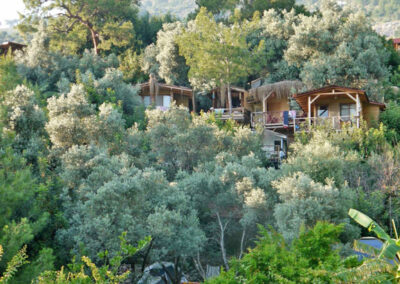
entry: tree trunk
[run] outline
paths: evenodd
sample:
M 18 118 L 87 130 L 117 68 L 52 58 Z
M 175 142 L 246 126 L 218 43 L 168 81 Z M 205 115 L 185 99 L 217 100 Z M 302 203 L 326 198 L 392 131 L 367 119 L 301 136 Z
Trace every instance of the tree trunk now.
M 156 104 L 157 88 L 157 83 L 156 78 L 154 74 L 150 74 L 149 85 L 149 93 L 152 106 Z
M 97 56 L 99 53 L 98 46 L 98 42 L 97 35 L 93 28 L 89 27 L 89 29 L 91 33 L 92 40 L 95 53 Z
M 152 238 L 149 245 L 143 258 L 142 266 L 141 268 L 141 272 L 143 273 L 146 267 L 147 260 L 153 244 L 154 238 Z
M 193 257 L 193 261 L 196 269 L 200 275 L 203 279 L 205 282 L 206 278 L 206 274 L 203 267 L 201 263 L 200 257 L 200 253 L 198 251 L 197 254 L 197 259 Z
M 229 82 L 227 86 L 228 88 L 228 98 L 229 110 L 229 114 L 232 114 L 232 103 L 231 88 L 230 84 Z
M 219 243 L 222 255 L 222 257 L 224 264 L 226 270 L 229 270 L 229 266 L 226 254 L 226 251 L 224 241 L 224 233 L 226 229 L 227 223 L 224 226 L 222 223 L 219 212 L 216 213 L 218 222 L 220 229 L 220 239 Z
M 226 92 L 225 92 L 226 90 L 225 85 L 221 85 L 220 90 L 219 99 L 218 97 L 217 103 L 217 107 L 220 108 L 226 108 Z
M 246 230 L 244 227 L 242 234 L 240 246 L 240 252 L 239 259 L 241 259 L 243 255 L 244 251 L 244 244 L 246 232 Z

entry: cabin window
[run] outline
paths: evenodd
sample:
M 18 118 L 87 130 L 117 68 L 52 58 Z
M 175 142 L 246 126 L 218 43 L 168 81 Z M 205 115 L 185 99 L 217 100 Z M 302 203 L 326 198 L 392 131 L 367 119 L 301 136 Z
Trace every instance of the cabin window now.
M 155 100 L 156 102 L 155 104 L 157 107 L 162 106 L 163 106 L 163 96 L 156 96 L 156 100 Z
M 281 141 L 279 140 L 275 140 L 274 143 L 274 149 L 277 153 L 278 152 L 281 150 Z
M 171 96 L 163 96 L 163 105 L 164 107 L 168 107 L 169 109 L 171 102 Z
M 150 96 L 143 96 L 143 102 L 146 108 L 147 107 L 151 104 L 151 101 Z
M 322 106 L 318 106 L 318 117 L 328 117 L 328 106 L 326 105 L 320 105 Z
M 356 105 L 354 104 L 341 104 L 340 107 L 340 115 L 342 120 L 347 121 L 348 121 L 355 116 L 356 116 Z

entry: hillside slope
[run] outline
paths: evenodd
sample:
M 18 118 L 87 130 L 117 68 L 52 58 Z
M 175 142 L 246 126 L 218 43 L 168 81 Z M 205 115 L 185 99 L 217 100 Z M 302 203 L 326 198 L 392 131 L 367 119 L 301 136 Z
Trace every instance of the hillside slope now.
M 378 23 L 383 22 L 387 22 L 391 21 L 400 20 L 400 0 L 337 0 L 340 5 L 349 7 L 355 10 L 361 10 L 371 15 L 373 20 Z M 321 0 L 297 0 L 298 4 L 303 4 L 311 9 L 317 7 Z
M 186 16 L 196 8 L 195 0 L 143 0 L 141 5 L 143 9 L 147 10 L 151 14 L 156 15 L 170 13 L 182 18 Z
M 385 22 L 397 20 L 400 20 L 400 0 L 337 0 L 341 5 L 348 6 L 357 10 L 360 9 L 367 13 L 370 13 L 373 19 L 377 22 Z M 195 0 L 143 0 L 142 7 L 152 14 L 164 14 L 169 12 L 178 16 L 184 17 L 196 8 Z M 303 4 L 310 8 L 317 6 L 322 1 L 318 0 L 297 0 L 298 4 Z

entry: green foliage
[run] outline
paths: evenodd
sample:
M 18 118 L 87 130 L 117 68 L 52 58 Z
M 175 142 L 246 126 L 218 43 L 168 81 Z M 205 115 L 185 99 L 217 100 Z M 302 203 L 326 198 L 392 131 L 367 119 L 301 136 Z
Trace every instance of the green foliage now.
M 271 186 L 271 182 L 275 177 L 274 172 L 267 171 L 253 155 L 245 156 L 240 159 L 235 158 L 225 153 L 220 153 L 215 160 L 197 168 L 193 174 L 180 174 L 178 186 L 192 197 L 192 205 L 198 212 L 201 226 L 209 240 L 204 250 L 203 259 L 213 259 L 215 247 L 218 243 L 226 268 L 228 256 L 242 254 L 245 245 L 249 244 L 256 231 L 256 224 L 268 225 L 273 223 L 272 210 L 277 201 L 276 195 Z M 214 236 L 219 236 L 218 242 L 213 241 Z
M 150 144 L 150 157 L 154 157 L 156 166 L 165 171 L 169 179 L 172 179 L 178 171 L 186 171 L 190 172 L 197 166 L 202 163 L 210 161 L 220 152 L 233 152 L 239 157 L 247 155 L 252 152 L 261 158 L 260 136 L 251 132 L 249 128 L 239 126 L 239 125 L 230 128 L 234 130 L 220 130 L 216 124 L 210 124 L 209 119 L 207 115 L 191 117 L 185 108 L 180 108 L 172 106 L 168 112 L 163 112 L 159 110 L 150 110 L 146 111 L 148 122 L 146 133 Z
M 337 224 L 346 223 L 346 230 L 343 238 L 348 241 L 358 236 L 358 229 L 350 225 L 346 214 L 348 209 L 352 207 L 354 198 L 353 192 L 349 188 L 336 189 L 332 180 L 326 180 L 326 185 L 315 182 L 304 173 L 299 172 L 291 176 L 282 178 L 282 179 L 273 183 L 274 187 L 276 188 L 282 203 L 277 204 L 274 210 L 277 226 L 284 237 L 288 240 L 292 240 L 296 238 L 300 228 L 303 225 L 311 227 L 319 220 L 333 222 Z
M 394 103 L 390 103 L 389 105 L 388 103 L 387 109 L 381 114 L 380 118 L 382 122 L 389 130 L 393 130 L 394 132 L 394 137 L 390 137 L 395 141 L 399 141 L 400 137 L 400 126 L 399 128 L 400 122 L 400 107 L 398 104 Z
M 38 161 L 39 154 L 46 152 L 45 142 L 43 138 L 45 131 L 44 127 L 46 119 L 43 110 L 38 105 L 34 92 L 23 85 L 19 85 L 13 90 L 6 93 L 3 104 L 5 107 L 6 117 L 4 118 L 5 130 L 14 132 L 15 135 L 13 143 L 13 147 L 18 153 L 22 153 L 27 160 L 27 162 L 36 166 Z
M 20 268 L 13 278 L 13 282 L 28 283 L 40 276 L 38 283 L 119 283 L 127 275 L 118 270 L 122 263 L 142 267 L 157 261 L 172 261 L 192 279 L 205 278 L 205 265 L 231 267 L 215 283 L 298 283 L 343 281 L 353 273 L 358 274 L 365 267 L 352 258 L 342 260 L 332 247 L 340 240 L 346 242 L 358 236 L 358 229 L 349 223 L 346 211 L 351 207 L 363 210 L 391 229 L 390 219 L 398 221 L 400 217 L 397 189 L 400 184 L 399 149 L 393 145 L 397 144 L 396 105 L 390 105 L 379 127 L 345 128 L 337 133 L 323 128 L 300 134 L 279 169 L 266 169 L 260 133 L 230 120 L 223 122 L 213 114 L 190 115 L 186 109 L 172 105 L 168 111 L 146 109 L 138 95 L 139 87 L 131 84 L 145 81 L 151 73 L 168 84 L 185 85 L 203 91 L 213 88 L 245 83 L 260 76 L 266 77 L 265 82 L 302 79 L 309 88 L 327 84 L 342 84 L 363 88 L 378 99 L 398 100 L 396 93 L 386 92 L 389 79 L 396 84 L 396 72 L 389 78 L 389 71 L 400 63 L 386 42 L 374 32 L 365 16 L 343 10 L 331 3 L 326 3 L 323 10 L 309 15 L 291 0 L 271 1 L 227 1 L 196 1 L 198 5 L 209 7 L 196 10 L 185 23 L 169 15 L 157 17 L 137 14 L 137 1 L 73 1 L 46 1 L 26 0 L 28 11 L 21 26 L 36 32 L 25 51 L 0 59 L 1 135 L 0 144 L 0 240 L 6 251 L 0 265 L 0 272 L 6 271 L 8 262 L 27 244 L 30 263 Z M 130 257 L 138 251 L 123 241 L 121 252 L 118 237 L 124 232 L 126 241 L 133 242 L 151 234 L 152 240 L 145 250 Z M 365 262 L 367 268 L 385 278 L 391 269 L 372 262 Z M 281 233 L 265 232 L 256 244 L 257 224 L 273 227 Z M 81 260 L 59 269 L 71 258 L 71 253 Z M 95 46 L 100 55 L 86 50 Z M 255 247 L 245 256 L 246 247 Z M 319 220 L 343 225 L 330 225 Z M 316 225 L 313 230 L 304 229 Z
M 303 68 L 299 76 L 308 88 L 312 88 L 335 84 L 337 85 L 358 87 L 369 91 L 369 96 L 382 101 L 381 86 L 389 81 L 389 71 L 386 65 L 390 54 L 384 49 L 382 40 L 372 29 L 370 22 L 363 13 L 352 13 L 342 10 L 338 5 L 331 1 L 323 1 L 319 15 L 305 16 L 299 16 L 298 21 L 293 28 L 293 33 L 288 42 L 288 47 L 285 53 L 285 58 L 289 64 L 294 64 Z
M 72 43 L 66 46 L 58 46 L 62 48 L 67 47 L 67 51 L 76 52 L 82 45 L 77 44 L 80 40 L 82 44 L 86 44 L 84 31 L 86 31 L 87 38 L 91 38 L 92 42 L 92 47 L 98 55 L 100 50 L 109 50 L 113 47 L 123 47 L 132 43 L 134 35 L 132 18 L 137 12 L 137 8 L 133 4 L 135 1 L 126 0 L 117 2 L 113 1 L 57 1 L 49 3 L 45 3 L 29 0 L 24 0 L 27 11 L 24 16 L 21 28 L 23 29 L 24 25 L 32 25 L 38 18 L 45 17 L 50 14 L 54 16 L 47 19 L 49 30 L 55 34 L 54 41 L 56 47 L 61 40 L 60 36 L 64 34 L 63 40 Z
M 176 190 L 173 184 L 168 183 L 163 173 L 149 168 L 142 171 L 132 166 L 126 154 L 110 157 L 107 153 L 94 147 L 74 146 L 63 157 L 64 172 L 63 176 L 68 186 L 65 190 L 64 206 L 66 216 L 70 221 L 70 227 L 59 231 L 59 240 L 65 245 L 72 248 L 77 254 L 82 244 L 91 258 L 98 261 L 97 252 L 106 249 L 112 257 L 117 252 L 116 237 L 123 231 L 127 231 L 127 238 L 130 242 L 148 235 L 152 235 L 155 240 L 152 252 L 155 256 L 170 258 L 194 254 L 194 250 L 200 249 L 203 239 L 202 232 L 197 229 L 198 223 L 196 215 L 188 203 L 188 196 Z M 171 244 L 164 247 L 164 242 Z M 182 240 L 181 236 L 188 236 Z
M 194 21 L 190 23 L 178 40 L 179 52 L 185 59 L 190 68 L 189 77 L 192 86 L 199 88 L 205 85 L 214 84 L 217 86 L 235 84 L 243 77 L 249 74 L 256 63 L 252 61 L 253 57 L 252 52 L 246 42 L 246 30 L 238 22 L 230 27 L 222 24 L 217 24 L 211 14 L 209 14 L 205 8 L 201 8 L 200 12 Z M 256 48 L 253 52 L 257 52 Z
M 49 215 L 45 204 L 41 204 L 40 201 L 46 198 L 48 194 L 47 189 L 45 185 L 40 185 L 32 174 L 30 168 L 26 166 L 25 161 L 14 153 L 9 145 L 8 147 L 6 142 L 2 141 L 4 147 L 0 156 L 2 167 L 0 171 L 0 228 L 0 242 L 2 243 L 6 253 L 3 257 L 3 261 L 0 264 L 0 270 L 4 269 L 7 262 L 21 249 L 24 244 L 28 244 L 41 234 L 48 225 Z
M 400 248 L 399 243 L 399 239 L 396 231 L 396 236 L 394 240 L 389 234 L 388 235 L 385 231 L 381 226 L 369 217 L 361 212 L 354 209 L 350 209 L 348 213 L 351 218 L 360 225 L 365 228 L 370 232 L 373 232 L 383 243 L 381 250 L 378 255 L 378 259 L 376 262 L 381 265 L 377 268 L 375 268 L 373 272 L 379 276 L 389 278 L 390 280 L 398 282 L 400 276 L 398 268 L 398 260 Z M 355 242 L 355 246 L 362 250 L 362 247 L 358 246 L 358 242 Z M 361 278 L 363 277 L 356 273 L 355 275 Z M 363 270 L 364 271 L 370 267 L 366 266 Z M 389 260 L 393 261 L 389 265 Z M 392 269 L 388 268 L 388 266 L 392 266 Z M 396 266 L 397 271 L 393 270 Z
M 26 247 L 25 245 L 22 249 L 15 254 L 7 265 L 7 267 L 0 278 L 0 282 L 1 284 L 5 284 L 9 282 L 13 277 L 17 271 L 20 267 L 27 263 L 26 259 L 27 259 L 26 251 Z M 2 247 L 0 244 L 0 261 L 4 252 Z
M 335 278 L 333 273 L 342 265 L 337 251 L 332 249 L 332 245 L 338 242 L 338 236 L 343 229 L 342 225 L 336 226 L 328 223 L 318 222 L 314 228 L 308 231 L 302 231 L 298 239 L 291 245 L 287 244 L 281 235 L 273 231 L 268 231 L 261 228 L 259 240 L 257 241 L 254 249 L 250 249 L 248 253 L 240 260 L 232 260 L 232 268 L 228 271 L 223 273 L 217 278 L 207 281 L 206 283 L 298 283 L 322 282 L 327 283 L 333 282 Z
M 299 238 L 294 241 L 293 245 L 295 249 L 301 256 L 306 258 L 310 267 L 315 268 L 323 264 L 326 267 L 331 266 L 330 269 L 335 270 L 340 264 L 340 258 L 338 254 L 332 252 L 332 244 L 336 243 L 344 229 L 344 225 L 342 224 L 336 226 L 332 224 L 321 222 L 317 222 L 313 229 L 307 231 L 302 226 Z
M 3 98 L 6 91 L 9 91 L 13 89 L 19 84 L 20 84 L 22 80 L 20 76 L 17 71 L 17 68 L 15 62 L 12 57 L 10 53 L 6 56 L 1 56 L 0 61 L 0 97 Z
M 120 237 L 120 249 L 114 257 L 110 258 L 108 256 L 108 252 L 104 251 L 101 255 L 106 264 L 100 267 L 96 266 L 89 257 L 83 256 L 81 259 L 82 263 L 76 263 L 74 262 L 68 266 L 72 271 L 68 272 L 62 267 L 60 271 L 47 271 L 38 277 L 37 282 L 41 284 L 50 283 L 108 283 L 112 283 L 117 284 L 126 281 L 132 271 L 126 271 L 120 274 L 120 270 L 122 262 L 144 248 L 150 242 L 151 238 L 147 237 L 140 241 L 136 247 L 133 246 L 127 243 L 126 238 L 126 232 L 123 232 Z M 86 267 L 90 272 L 86 273 Z

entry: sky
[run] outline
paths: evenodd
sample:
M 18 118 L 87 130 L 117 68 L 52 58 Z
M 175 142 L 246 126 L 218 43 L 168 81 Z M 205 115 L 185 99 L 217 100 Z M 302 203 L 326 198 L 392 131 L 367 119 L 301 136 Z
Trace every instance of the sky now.
M 24 8 L 23 0 L 0 0 L 0 28 L 3 28 L 8 27 L 7 22 L 8 21 L 19 19 L 18 12 L 22 12 Z

